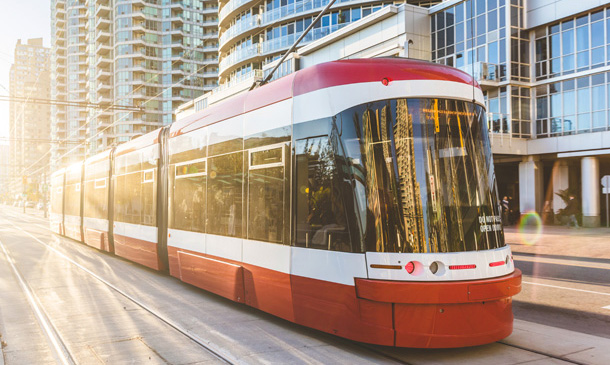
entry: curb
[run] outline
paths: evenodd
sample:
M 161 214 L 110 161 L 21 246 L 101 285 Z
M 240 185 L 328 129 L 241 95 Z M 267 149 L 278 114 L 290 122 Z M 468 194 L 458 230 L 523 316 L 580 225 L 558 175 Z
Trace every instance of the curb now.
M 514 330 L 512 335 L 502 341 L 508 344 L 552 355 L 564 359 L 578 363 L 596 365 L 603 365 L 610 364 L 610 353 L 608 349 L 610 346 L 610 339 L 605 338 L 539 324 L 515 319 L 514 322 Z

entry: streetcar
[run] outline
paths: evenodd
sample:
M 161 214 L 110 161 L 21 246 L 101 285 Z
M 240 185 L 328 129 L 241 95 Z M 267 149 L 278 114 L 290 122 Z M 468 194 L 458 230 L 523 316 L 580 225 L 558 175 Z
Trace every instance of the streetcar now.
M 510 335 L 513 327 L 512 299 L 521 289 L 521 272 L 514 267 L 510 247 L 505 244 L 481 89 L 470 75 L 443 65 L 409 59 L 385 58 L 335 61 L 312 66 L 226 100 L 52 175 L 52 226 L 56 232 L 151 268 L 163 271 L 187 283 L 301 325 L 360 342 L 397 347 L 440 348 L 472 346 L 494 342 Z M 75 226 L 76 201 L 80 206 L 80 238 Z M 74 188 L 79 170 L 83 189 Z

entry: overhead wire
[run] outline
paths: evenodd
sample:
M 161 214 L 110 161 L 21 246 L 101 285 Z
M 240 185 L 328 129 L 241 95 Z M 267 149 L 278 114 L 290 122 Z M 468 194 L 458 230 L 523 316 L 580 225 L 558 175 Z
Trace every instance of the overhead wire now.
M 123 116 L 117 120 L 113 121 L 110 125 L 102 130 L 97 132 L 94 136 L 86 138 L 74 148 L 67 152 L 57 158 L 58 161 L 82 145 L 89 143 L 89 141 L 96 137 L 102 132 L 115 125 L 119 121 L 123 120 Z M 123 100 L 134 95 L 135 92 L 146 86 L 145 84 L 160 76 L 155 74 L 138 86 L 128 94 L 115 100 L 115 102 L 118 101 Z M 63 140 L 69 140 L 85 128 L 100 115 L 109 109 L 105 109 L 91 118 L 84 124 Z M 22 173 L 25 174 L 28 170 L 34 166 L 51 152 L 49 149 L 41 158 L 24 169 Z M 164 92 L 169 88 L 170 88 L 177 84 L 172 84 L 164 89 L 158 94 L 145 101 L 145 102 L 140 105 L 144 105 Z M 177 82 L 178 83 L 191 76 L 210 65 L 205 63 L 201 68 L 186 76 Z M 172 62 L 171 66 L 175 65 L 178 62 L 182 61 L 182 57 L 180 57 L 173 62 Z M 28 174 L 34 174 L 40 170 L 40 168 L 30 173 Z M 47 167 L 50 163 L 42 167 Z M 192 52 L 195 50 L 188 50 Z M 127 117 L 127 113 L 124 117 Z
M 18 97 L 7 95 L 0 95 L 0 101 L 17 102 L 21 103 L 42 104 L 60 106 L 71 106 L 87 108 L 95 108 L 100 109 L 104 107 L 108 109 L 117 110 L 136 111 L 142 111 L 141 108 L 135 108 L 137 107 L 119 105 L 111 104 L 107 106 L 99 103 L 93 103 L 77 101 L 68 101 L 56 99 L 32 98 L 21 97 L 17 96 Z
M 59 160 L 72 152 L 84 144 L 98 136 L 101 133 L 114 126 L 119 121 L 123 120 L 123 117 L 115 120 L 109 125 L 103 129 L 97 132 L 94 136 L 86 138 L 86 140 L 82 142 L 56 159 Z M 161 95 L 168 89 L 178 84 L 187 78 L 197 73 L 206 68 L 210 64 L 206 64 L 186 76 L 175 83 L 165 88 L 161 92 L 139 105 L 144 105 Z M 114 101 L 121 100 L 130 96 L 145 85 L 143 85 L 159 75 L 155 75 L 128 94 Z M 102 113 L 106 111 L 106 109 L 92 118 L 77 130 L 74 132 L 79 132 L 91 122 L 91 121 Z M 50 164 L 50 163 L 46 165 L 29 173 L 33 175 Z M 252 36 L 256 36 L 266 31 L 266 29 L 264 28 L 259 31 L 254 33 Z M 24 169 L 24 173 L 39 162 L 37 161 Z M 40 160 L 50 153 L 50 150 L 39 159 Z M 181 59 L 179 58 L 172 63 L 172 66 Z M 69 139 L 75 135 L 73 134 L 64 139 Z
M 70 140 L 78 134 L 83 130 L 85 130 L 92 121 L 95 120 L 102 114 L 109 110 L 109 108 L 106 108 L 93 116 L 81 126 L 63 140 Z M 134 93 L 143 87 L 150 81 L 159 76 L 160 75 L 152 75 L 149 79 L 145 81 L 129 93 L 124 96 L 113 100 L 116 102 L 127 98 L 134 95 Z M 35 162 L 29 166 L 24 168 L 23 173 L 24 173 L 41 160 L 45 158 L 52 150 L 49 150 Z M 170 65 L 172 66 L 177 62 L 181 61 L 181 56 Z M 58 158 L 63 158 L 66 154 L 63 155 Z M 195 50 L 188 50 L 192 52 Z M 86 142 L 87 137 L 84 141 Z M 49 52 L 49 57 L 51 54 Z M 103 129 L 106 130 L 107 128 Z
M 145 105 L 149 102 L 155 99 L 164 93 L 168 89 L 173 87 L 179 84 L 188 77 L 189 77 L 199 72 L 210 65 L 206 64 L 189 74 L 185 76 L 180 80 L 165 88 L 162 91 L 146 100 L 140 105 Z M 88 139 L 92 139 L 96 137 L 101 133 L 114 126 L 115 124 L 123 119 L 123 117 L 115 120 L 109 125 L 105 128 L 99 131 L 93 136 Z M 87 141 L 81 143 L 62 155 L 57 159 L 60 159 L 67 155 L 78 148 Z M 30 173 L 31 175 L 35 174 L 48 166 L 49 164 L 40 167 L 36 170 Z M 126 114 L 124 117 L 128 116 Z

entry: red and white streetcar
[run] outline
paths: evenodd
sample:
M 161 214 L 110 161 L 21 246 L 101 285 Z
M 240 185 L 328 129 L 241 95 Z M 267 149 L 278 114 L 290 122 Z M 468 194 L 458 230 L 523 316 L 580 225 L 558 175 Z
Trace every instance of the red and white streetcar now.
M 403 59 L 341 60 L 312 66 L 212 106 L 196 114 L 87 160 L 84 175 L 84 202 L 96 202 L 89 210 L 85 204 L 84 232 L 91 245 L 155 269 L 166 270 L 179 279 L 222 296 L 308 327 L 358 341 L 389 346 L 432 348 L 471 346 L 497 341 L 511 334 L 513 323 L 511 299 L 521 288 L 521 273 L 513 265 L 511 251 L 504 241 L 482 93 L 471 76 L 455 69 L 427 62 Z M 81 167 L 69 167 L 65 182 L 54 174 L 53 195 L 67 193 L 71 171 Z M 97 216 L 86 215 L 95 206 L 106 207 L 95 210 Z M 52 204 L 53 217 L 63 213 Z M 101 244 L 97 237 L 107 237 L 108 243 Z M 62 209 L 67 223 L 68 213 L 67 206 Z

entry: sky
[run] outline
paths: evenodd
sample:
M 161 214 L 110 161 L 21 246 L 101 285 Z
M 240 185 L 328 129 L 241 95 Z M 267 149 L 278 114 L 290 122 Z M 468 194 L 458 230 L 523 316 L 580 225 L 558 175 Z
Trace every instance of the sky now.
M 14 49 L 18 39 L 22 39 L 22 43 L 26 43 L 26 39 L 42 37 L 44 46 L 49 48 L 50 44 L 50 0 L 0 0 L 1 7 L 0 16 L 0 95 L 8 95 L 9 83 L 9 76 L 10 68 L 14 60 Z M 0 137 L 7 137 L 8 133 L 9 103 L 5 101 L 0 101 Z

